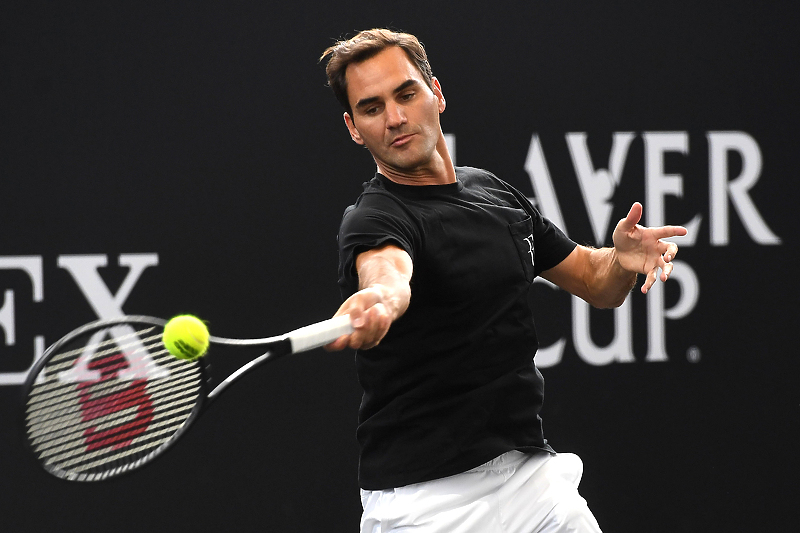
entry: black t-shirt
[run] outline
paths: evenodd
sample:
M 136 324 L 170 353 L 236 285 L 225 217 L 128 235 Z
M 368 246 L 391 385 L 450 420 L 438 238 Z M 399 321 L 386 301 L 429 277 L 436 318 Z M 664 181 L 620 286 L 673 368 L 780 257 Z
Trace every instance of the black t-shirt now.
M 522 194 L 486 171 L 458 166 L 454 185 L 406 186 L 392 182 L 380 174 L 364 185 L 364 193 L 344 213 L 339 236 L 340 260 L 339 284 L 345 298 L 359 289 L 354 260 L 359 253 L 392 242 L 408 252 L 413 262 L 410 305 L 377 347 L 356 352 L 357 375 L 364 390 L 357 434 L 361 447 L 359 478 L 362 488 L 373 490 L 397 487 L 464 472 L 509 450 L 550 450 L 543 435 L 539 413 L 543 399 L 543 378 L 532 362 L 538 345 L 527 293 L 535 276 L 561 262 L 576 245 L 534 209 Z

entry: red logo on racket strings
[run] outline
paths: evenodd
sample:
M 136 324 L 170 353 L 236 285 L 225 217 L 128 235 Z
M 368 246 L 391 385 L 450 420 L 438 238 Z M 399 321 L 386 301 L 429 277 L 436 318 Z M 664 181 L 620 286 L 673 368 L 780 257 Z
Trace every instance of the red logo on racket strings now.
M 126 447 L 138 436 L 145 432 L 153 418 L 154 409 L 150 396 L 146 390 L 147 380 L 143 379 L 128 381 L 117 380 L 119 372 L 129 366 L 127 359 L 123 354 L 117 354 L 89 362 L 89 368 L 100 372 L 101 378 L 95 381 L 83 382 L 77 385 L 82 417 L 82 422 L 97 422 L 83 431 L 88 452 L 107 447 L 116 450 Z M 133 419 L 122 414 L 123 411 L 135 411 Z M 100 423 L 105 427 L 101 430 L 97 430 Z M 119 384 L 126 384 L 123 388 L 119 389 Z

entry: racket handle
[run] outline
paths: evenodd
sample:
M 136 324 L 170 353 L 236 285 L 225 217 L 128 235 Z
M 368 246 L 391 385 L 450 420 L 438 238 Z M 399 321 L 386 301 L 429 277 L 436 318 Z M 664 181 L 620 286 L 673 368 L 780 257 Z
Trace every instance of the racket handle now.
M 286 335 L 291 342 L 292 348 L 292 353 L 303 352 L 326 345 L 343 335 L 350 334 L 353 330 L 349 315 L 344 315 L 300 328 L 291 332 Z

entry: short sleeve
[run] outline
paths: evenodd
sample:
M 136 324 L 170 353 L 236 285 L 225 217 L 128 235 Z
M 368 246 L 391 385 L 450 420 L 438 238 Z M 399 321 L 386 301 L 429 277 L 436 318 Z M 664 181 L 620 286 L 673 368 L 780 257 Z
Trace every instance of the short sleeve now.
M 534 231 L 534 240 L 537 260 L 535 266 L 535 275 L 538 276 L 544 271 L 554 267 L 563 261 L 573 250 L 578 245 L 566 236 L 563 231 L 549 220 L 539 214 L 537 210 L 531 206 L 532 209 L 537 212 L 538 217 L 533 219 Z
M 370 195 L 369 200 L 349 207 L 344 213 L 338 236 L 339 254 L 339 283 L 343 296 L 347 297 L 358 290 L 358 282 L 355 261 L 360 253 L 388 244 L 394 244 L 405 250 L 414 259 L 415 242 L 418 242 L 418 234 L 412 221 L 406 212 L 389 199 L 383 199 L 381 195 Z

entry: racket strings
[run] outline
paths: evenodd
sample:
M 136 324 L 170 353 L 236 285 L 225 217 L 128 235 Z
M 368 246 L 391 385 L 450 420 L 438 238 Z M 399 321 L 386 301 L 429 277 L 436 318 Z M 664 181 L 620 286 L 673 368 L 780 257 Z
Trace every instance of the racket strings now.
M 141 405 L 128 408 L 128 412 L 120 411 L 104 425 L 96 425 L 79 420 L 49 434 L 47 439 L 35 444 L 35 451 L 45 464 L 64 469 L 83 463 L 80 468 L 73 468 L 78 473 L 94 467 L 117 461 L 128 456 L 160 445 L 164 442 L 183 426 L 195 403 L 194 395 L 180 399 L 166 399 L 165 403 L 173 408 L 161 411 L 157 417 L 136 418 L 141 415 Z M 102 459 L 89 463 L 85 462 L 98 457 Z M 157 404 L 147 411 L 159 408 Z M 191 392 L 197 392 L 195 387 Z
M 52 417 L 46 421 L 42 421 L 29 417 L 29 439 L 36 449 L 44 448 L 46 443 L 53 440 L 59 439 L 64 432 L 69 431 L 74 433 L 78 430 L 85 430 L 90 427 L 94 427 L 96 431 L 112 428 L 130 415 L 129 410 L 141 406 L 139 401 L 128 401 L 114 406 L 116 412 L 104 415 L 97 411 L 88 415 L 78 415 L 73 408 L 70 413 L 69 407 L 62 409 L 60 417 Z M 175 405 L 179 402 L 184 401 L 194 402 L 199 386 L 195 383 L 189 382 L 173 389 L 167 389 L 168 395 L 160 395 L 157 391 L 152 397 L 152 407 L 157 409 L 164 405 Z M 158 410 L 158 416 L 163 416 L 172 412 Z M 100 423 L 94 422 L 102 416 L 104 420 Z M 45 423 L 51 421 L 57 421 L 54 423 Z M 70 407 L 75 407 L 74 402 Z
M 28 411 L 29 419 L 34 419 L 38 422 L 46 422 L 54 418 L 59 418 L 63 416 L 64 412 L 73 408 L 73 401 L 75 389 L 75 384 L 66 383 L 59 390 L 46 393 L 46 397 L 35 396 L 39 391 L 33 390 L 31 399 L 28 403 Z M 118 400 L 125 399 L 119 394 L 130 386 L 130 382 L 125 380 L 110 380 L 106 379 L 94 386 L 91 391 L 94 405 L 102 405 L 102 401 L 106 398 L 113 396 Z M 195 373 L 193 368 L 177 362 L 165 366 L 169 371 L 178 370 L 170 373 L 171 378 L 151 386 L 148 390 L 155 392 L 168 387 L 173 387 L 177 384 L 187 381 L 194 381 Z M 85 415 L 90 415 L 99 407 L 89 407 L 90 403 L 86 402 L 83 407 Z
M 121 451 L 109 457 L 106 448 L 127 438 L 123 433 L 114 437 L 97 442 L 97 450 L 86 453 L 82 451 L 79 455 L 73 452 L 77 449 L 84 450 L 84 446 L 73 439 L 63 443 L 57 441 L 54 446 L 39 455 L 43 459 L 49 459 L 48 462 L 57 464 L 61 468 L 69 468 L 80 464 L 79 468 L 73 468 L 77 472 L 82 472 L 111 461 L 120 459 L 162 443 L 163 439 L 158 438 L 166 435 L 171 436 L 182 426 L 182 420 L 179 424 L 174 417 L 170 417 L 158 423 L 148 425 L 146 435 L 141 438 L 135 439 L 130 443 L 135 446 L 127 446 Z M 180 414 L 185 412 L 186 403 L 192 403 L 192 400 L 184 400 L 183 408 L 171 410 L 168 414 Z M 97 457 L 102 457 L 100 461 L 87 462 Z
M 107 356 L 118 354 L 128 348 L 135 348 L 127 353 L 133 358 L 144 351 L 155 357 L 167 355 L 167 350 L 160 342 L 160 334 L 141 339 L 142 343 L 134 343 L 122 344 L 116 349 L 97 351 L 97 348 L 114 344 L 113 339 L 94 344 L 88 344 L 83 347 L 54 355 L 39 374 L 36 384 L 37 394 L 31 397 L 28 403 L 29 406 L 38 402 L 48 401 L 51 397 L 48 393 L 52 388 L 52 395 L 63 395 L 63 388 L 72 386 L 73 382 L 68 379 L 59 379 L 61 372 L 66 372 L 74 367 L 82 354 L 93 354 L 93 360 L 98 361 Z M 152 358 L 146 367 L 151 369 L 159 366 Z M 162 348 L 154 352 L 149 351 L 156 345 Z M 148 328 L 137 333 L 141 333 L 149 331 L 154 328 Z M 101 370 L 111 370 L 108 365 Z M 168 362 L 168 366 L 177 366 L 171 362 Z M 169 358 L 161 357 L 162 361 Z
M 76 441 L 84 441 L 82 433 L 92 426 L 96 432 L 106 430 L 124 423 L 126 419 L 131 417 L 130 409 L 140 407 L 139 396 L 133 391 L 121 402 L 115 400 L 113 408 L 117 412 L 103 413 L 107 409 L 107 405 L 99 405 L 78 415 L 69 416 L 78 408 L 73 401 L 66 400 L 58 413 L 52 414 L 45 419 L 38 418 L 34 415 L 29 416 L 29 439 L 36 452 L 47 449 L 53 441 L 63 441 L 63 433 L 68 432 L 74 436 Z M 197 396 L 199 387 L 191 374 L 173 384 L 152 388 L 148 387 L 147 391 L 152 397 L 152 407 L 156 410 L 158 417 L 172 415 L 176 411 L 163 411 L 158 409 L 163 405 L 176 405 L 187 402 L 193 404 Z M 101 417 L 103 421 L 99 423 L 94 422 Z M 153 389 L 163 389 L 164 393 Z
M 67 364 L 70 365 L 74 363 L 75 356 L 80 356 L 90 349 L 95 352 L 98 356 L 118 352 L 127 348 L 149 344 L 156 344 L 161 341 L 161 333 L 143 338 L 143 335 L 154 330 L 154 327 L 149 327 L 140 330 L 131 332 L 124 335 L 115 335 L 114 338 L 91 344 L 87 344 L 75 349 L 58 353 L 50 358 L 50 363 L 55 363 L 64 359 L 69 359 Z M 111 345 L 111 348 L 103 352 L 96 352 L 97 348 L 103 348 Z M 131 342 L 122 343 L 126 341 L 136 339 Z
M 60 381 L 82 381 L 91 380 L 90 376 L 100 374 L 99 381 L 105 375 L 124 369 L 139 371 L 141 377 L 150 376 L 159 372 L 161 368 L 152 360 L 151 355 L 157 356 L 168 353 L 161 343 L 161 335 L 156 335 L 126 344 L 120 342 L 115 347 L 97 352 L 97 348 L 108 344 L 108 342 L 89 344 L 82 348 L 68 352 L 69 359 L 65 360 L 64 354 L 59 354 L 53 357 L 47 367 L 43 369 L 39 376 L 39 380 L 46 380 L 52 375 L 57 375 Z M 97 362 L 106 359 L 111 363 L 96 364 L 94 368 L 89 368 L 89 363 L 86 359 Z M 82 365 L 87 367 L 82 374 L 74 374 Z M 151 353 L 152 346 L 162 346 L 161 350 Z M 56 364 L 56 360 L 64 362 Z
M 70 479 L 89 480 L 102 479 L 133 467 L 153 456 L 181 430 L 195 409 L 202 392 L 202 372 L 198 363 L 175 359 L 163 346 L 160 332 L 153 334 L 154 326 L 135 331 L 128 323 L 98 331 L 87 331 L 52 356 L 40 371 L 30 390 L 26 413 L 28 440 L 38 458 L 51 473 Z

